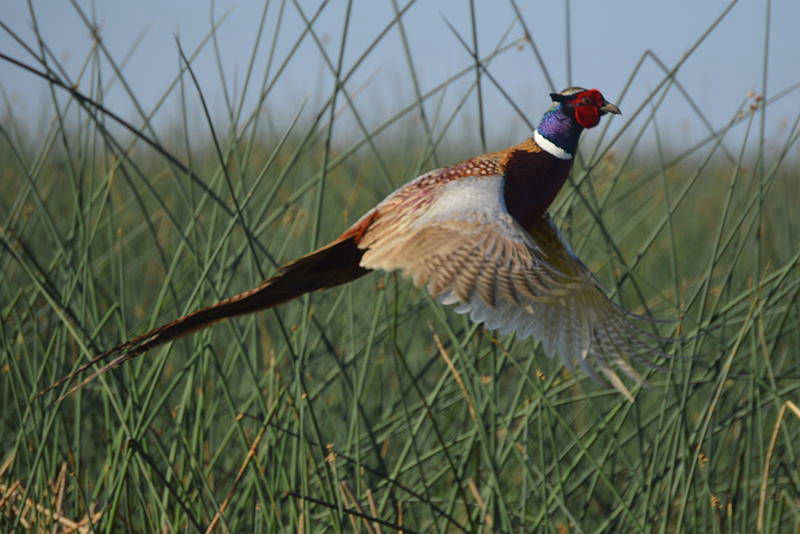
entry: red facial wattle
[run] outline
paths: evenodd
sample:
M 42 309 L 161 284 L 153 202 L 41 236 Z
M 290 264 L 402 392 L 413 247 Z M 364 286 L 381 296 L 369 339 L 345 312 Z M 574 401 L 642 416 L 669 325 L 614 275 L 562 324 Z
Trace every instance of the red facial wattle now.
M 600 117 L 598 108 L 592 105 L 579 105 L 574 107 L 575 115 L 575 120 L 584 128 L 591 128 L 597 125 Z
M 599 108 L 604 105 L 604 99 L 599 91 L 592 89 L 577 94 L 570 101 L 573 107 L 575 120 L 584 128 L 591 128 L 597 125 L 600 119 L 600 113 Z

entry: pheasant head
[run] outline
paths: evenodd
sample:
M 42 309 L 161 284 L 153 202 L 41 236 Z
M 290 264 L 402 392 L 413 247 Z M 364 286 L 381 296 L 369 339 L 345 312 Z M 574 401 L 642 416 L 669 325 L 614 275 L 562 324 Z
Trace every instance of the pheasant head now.
M 552 154 L 563 159 L 571 159 L 575 152 L 580 134 L 584 129 L 596 126 L 599 122 L 601 116 L 608 113 L 617 114 L 621 113 L 617 106 L 607 101 L 597 89 L 586 89 L 579 87 L 570 87 L 560 92 L 550 94 L 553 103 L 549 110 L 545 113 L 535 133 L 535 139 L 540 146 Z

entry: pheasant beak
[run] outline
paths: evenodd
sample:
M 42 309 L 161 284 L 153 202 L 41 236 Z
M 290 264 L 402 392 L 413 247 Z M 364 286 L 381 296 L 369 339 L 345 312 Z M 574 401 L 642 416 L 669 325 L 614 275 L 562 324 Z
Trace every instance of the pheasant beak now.
M 601 113 L 608 113 L 620 115 L 621 113 L 620 109 L 614 104 L 604 100 L 604 105 L 598 108 Z

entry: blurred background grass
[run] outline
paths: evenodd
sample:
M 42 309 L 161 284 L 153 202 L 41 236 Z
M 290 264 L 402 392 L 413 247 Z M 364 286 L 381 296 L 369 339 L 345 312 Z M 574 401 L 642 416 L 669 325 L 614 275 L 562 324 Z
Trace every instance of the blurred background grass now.
M 285 10 L 300 19 L 326 16 L 327 2 L 308 7 L 278 2 L 266 5 L 250 55 L 273 57 L 268 67 L 246 69 L 238 90 L 211 103 L 207 116 L 199 97 L 212 84 L 178 62 L 160 101 L 127 115 L 131 130 L 65 88 L 73 86 L 97 104 L 127 81 L 122 57 L 111 55 L 95 40 L 80 70 L 65 72 L 28 10 L 34 40 L 4 23 L 3 30 L 29 47 L 17 58 L 51 77 L 46 102 L 29 121 L 8 97 L 0 128 L 0 444 L 0 524 L 5 530 L 166 531 L 438 531 L 667 532 L 797 531 L 800 524 L 800 472 L 798 468 L 798 288 L 798 84 L 745 95 L 729 116 L 712 118 L 681 82 L 680 69 L 725 22 L 737 2 L 725 5 L 685 47 L 691 53 L 659 68 L 661 57 L 642 49 L 643 63 L 658 71 L 643 94 L 636 64 L 616 94 L 597 84 L 626 114 L 586 134 L 573 174 L 551 211 L 575 249 L 617 301 L 631 310 L 665 320 L 659 333 L 687 338 L 667 349 L 679 355 L 648 375 L 651 388 L 636 391 L 636 404 L 543 356 L 536 342 L 497 336 L 434 302 L 404 279 L 382 273 L 249 317 L 224 323 L 142 356 L 59 403 L 57 392 L 35 399 L 35 394 L 94 354 L 162 322 L 257 284 L 282 264 L 335 236 L 393 189 L 425 170 L 503 146 L 547 105 L 546 86 L 531 97 L 504 93 L 504 76 L 491 67 L 495 59 L 539 45 L 526 15 L 513 9 L 496 48 L 481 47 L 477 63 L 470 48 L 484 28 L 474 15 L 448 32 L 463 67 L 421 87 L 413 82 L 426 58 L 406 48 L 392 60 L 405 83 L 387 102 L 369 101 L 346 76 L 376 54 L 368 44 L 345 57 L 350 25 L 363 24 L 358 4 L 342 4 L 340 34 L 324 38 L 304 22 L 287 32 L 299 43 L 318 43 L 320 83 L 295 104 L 271 89 L 287 83 L 282 66 L 298 61 L 290 50 L 269 45 Z M 675 99 L 694 112 L 704 134 L 674 129 Z M 376 43 L 389 34 L 403 41 L 397 15 L 375 28 Z M 184 53 L 187 58 L 214 45 L 215 29 Z M 482 103 L 490 91 L 505 102 L 503 116 Z M 528 58 L 523 68 L 547 79 L 547 67 Z M 75 3 L 70 8 L 93 27 L 92 12 Z M 763 54 L 764 89 L 771 55 Z M 795 114 L 765 114 L 776 105 Z M 770 25 L 757 29 L 769 43 Z M 560 36 L 568 54 L 571 35 Z M 507 133 L 492 134 L 505 120 Z

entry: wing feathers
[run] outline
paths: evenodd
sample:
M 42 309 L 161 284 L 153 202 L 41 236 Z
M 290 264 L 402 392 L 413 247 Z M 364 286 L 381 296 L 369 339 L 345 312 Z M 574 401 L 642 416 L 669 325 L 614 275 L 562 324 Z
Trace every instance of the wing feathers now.
M 596 379 L 601 375 L 631 401 L 632 395 L 616 371 L 620 371 L 636 383 L 643 384 L 643 379 L 633 366 L 633 362 L 652 365 L 645 355 L 654 353 L 663 354 L 658 348 L 659 338 L 636 325 L 638 318 L 610 301 L 596 283 L 592 274 L 572 252 L 548 216 L 540 219 L 528 233 L 507 213 L 502 192 L 502 176 L 464 178 L 440 187 L 414 212 L 394 213 L 395 204 L 385 207 L 387 223 L 368 229 L 359 245 L 366 249 L 360 265 L 366 268 L 399 269 L 419 287 L 425 287 L 445 305 L 457 305 L 455 312 L 469 315 L 471 319 L 503 334 L 514 332 L 521 338 L 535 337 L 549 356 L 559 355 L 569 369 L 579 368 Z

